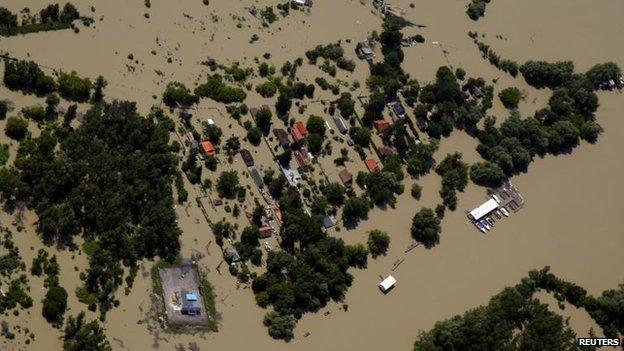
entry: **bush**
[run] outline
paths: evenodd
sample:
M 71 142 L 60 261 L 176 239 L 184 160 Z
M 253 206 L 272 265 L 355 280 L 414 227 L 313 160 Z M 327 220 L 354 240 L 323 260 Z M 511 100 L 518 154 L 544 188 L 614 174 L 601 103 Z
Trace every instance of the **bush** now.
M 294 337 L 293 330 L 296 324 L 296 320 L 294 316 L 289 314 L 283 315 L 277 312 L 273 311 L 266 314 L 264 320 L 264 324 L 268 327 L 268 331 L 270 336 L 276 339 L 280 339 L 289 340 Z
M 422 192 L 422 185 L 421 187 L 418 183 L 414 183 L 411 188 L 411 194 L 413 198 L 419 200 L 421 196 Z
M 51 286 L 47 292 L 43 301 L 43 308 L 42 313 L 48 322 L 53 323 L 60 323 L 66 310 L 67 304 L 67 299 L 68 295 L 66 290 L 60 286 Z
M 84 101 L 88 100 L 91 94 L 92 85 L 91 81 L 87 78 L 80 78 L 74 70 L 69 74 L 61 72 L 58 80 L 58 90 L 61 96 L 69 100 L 80 101 Z
M 255 146 L 259 145 L 262 139 L 262 132 L 259 128 L 254 126 L 250 128 L 247 132 L 247 138 L 250 143 Z
M 8 104 L 6 101 L 2 100 L 0 100 L 0 120 L 4 120 L 8 111 Z
M 499 92 L 498 96 L 501 101 L 506 108 L 510 109 L 514 109 L 518 107 L 519 101 L 523 98 L 523 94 L 518 88 L 514 87 L 508 87 Z
M 369 251 L 374 258 L 380 255 L 385 255 L 387 251 L 390 242 L 390 238 L 388 234 L 380 230 L 372 230 L 369 234 L 367 243 Z
M 423 208 L 413 217 L 411 231 L 412 237 L 417 241 L 428 247 L 435 245 L 439 240 L 439 234 L 441 230 L 440 225 L 440 219 L 434 213 L 434 211 L 428 208 Z
M 28 121 L 24 119 L 16 117 L 9 117 L 6 124 L 5 129 L 5 134 L 9 137 L 16 140 L 22 140 L 26 135 L 28 131 Z

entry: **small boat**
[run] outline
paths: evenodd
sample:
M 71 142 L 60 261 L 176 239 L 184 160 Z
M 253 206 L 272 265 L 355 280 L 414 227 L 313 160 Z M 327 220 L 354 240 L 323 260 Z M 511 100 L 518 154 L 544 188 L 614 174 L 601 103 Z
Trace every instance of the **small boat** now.
M 490 226 L 487 221 L 483 220 L 481 220 L 477 223 L 479 223 L 484 227 L 485 227 L 486 230 L 490 230 Z
M 490 225 L 491 226 L 493 227 L 494 226 L 494 222 L 491 218 L 487 217 L 489 218 L 486 218 L 486 220 Z
M 500 210 L 496 210 L 495 212 L 497 219 L 502 219 L 503 214 L 502 213 Z
M 500 199 L 497 195 L 493 194 L 492 197 L 499 205 L 501 203 Z
M 481 232 L 485 233 L 486 231 L 485 227 L 480 223 L 478 222 L 474 222 L 474 224 Z
M 509 217 L 509 212 L 505 207 L 501 207 L 500 210 L 504 216 Z

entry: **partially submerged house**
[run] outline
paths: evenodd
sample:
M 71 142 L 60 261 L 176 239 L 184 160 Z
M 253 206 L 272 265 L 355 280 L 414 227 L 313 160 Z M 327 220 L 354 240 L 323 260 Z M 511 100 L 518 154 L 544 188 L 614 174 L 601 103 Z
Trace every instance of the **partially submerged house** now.
M 384 119 L 380 119 L 373 122 L 374 126 L 378 133 L 382 133 L 388 129 L 389 129 L 391 125 L 390 121 Z
M 227 261 L 231 263 L 235 263 L 241 261 L 241 258 L 236 248 L 232 247 L 228 247 L 224 250 L 224 254 Z
M 297 186 L 299 182 L 302 178 L 300 174 L 297 170 L 288 169 L 286 168 L 282 168 L 282 170 L 288 182 L 291 186 Z
M 378 170 L 379 168 L 378 161 L 374 159 L 370 158 L 372 159 L 366 159 L 365 162 L 367 169 L 372 173 Z
M 333 116 L 334 123 L 335 123 L 337 128 L 341 134 L 345 134 L 348 130 L 348 128 L 344 120 L 341 116 L 335 115 L 337 116 Z
M 214 146 L 211 141 L 206 140 L 201 143 L 202 149 L 205 155 L 209 156 L 213 156 L 216 154 L 216 150 Z
M 339 172 L 339 177 L 342 182 L 344 185 L 344 186 L 348 188 L 352 186 L 353 178 L 352 174 L 347 170 L 345 169 Z
M 252 178 L 252 179 L 258 188 L 262 188 L 264 186 L 263 179 L 256 168 L 251 168 L 249 172 Z
M 300 6 L 305 6 L 312 7 L 313 4 L 313 0 L 292 0 L 293 3 Z
M 300 121 L 299 121 L 294 124 L 294 126 L 292 132 L 295 142 L 299 143 L 303 142 L 308 135 L 308 132 L 306 127 L 304 123 Z
M 368 61 L 373 61 L 375 57 L 375 56 L 374 52 L 366 40 L 365 42 L 360 42 L 358 46 L 358 53 L 360 57 L 365 59 Z
M 277 128 L 272 130 L 277 139 L 280 144 L 283 148 L 287 148 L 290 144 L 290 140 L 288 134 L 284 129 Z
M 394 149 L 393 148 L 386 145 L 384 145 L 378 148 L 379 153 L 381 156 L 386 157 L 392 155 L 396 153 Z
M 195 316 L 201 314 L 201 306 L 199 302 L 198 294 L 194 292 L 183 290 L 181 293 L 181 308 L 180 312 L 184 315 Z
M 266 238 L 271 237 L 273 233 L 273 228 L 270 226 L 266 225 L 259 228 L 259 238 L 263 239 Z
M 396 279 L 393 276 L 389 275 L 389 276 L 385 278 L 382 282 L 379 283 L 379 288 L 384 294 L 388 292 L 394 287 L 396 283 Z
M 326 216 L 323 216 L 321 220 L 322 220 L 323 227 L 326 229 L 328 229 L 332 227 L 336 224 L 336 220 L 334 216 L 328 215 L 324 215 Z
M 395 102 L 390 104 L 390 107 L 396 117 L 401 119 L 405 118 L 406 111 L 402 104 L 398 101 Z
M 310 159 L 306 150 L 295 150 L 293 153 L 296 161 L 299 166 L 302 167 L 306 166 L 310 163 Z
M 250 151 L 246 149 L 241 149 L 239 152 L 244 162 L 247 167 L 251 167 L 254 166 L 254 160 L 252 155 Z

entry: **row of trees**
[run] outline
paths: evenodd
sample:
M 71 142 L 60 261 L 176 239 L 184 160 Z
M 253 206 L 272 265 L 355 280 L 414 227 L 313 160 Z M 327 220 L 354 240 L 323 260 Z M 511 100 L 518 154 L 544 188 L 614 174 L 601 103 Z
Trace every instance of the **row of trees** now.
M 26 93 L 33 93 L 37 95 L 42 96 L 57 92 L 64 98 L 68 100 L 81 102 L 89 100 L 91 98 L 93 102 L 101 102 L 103 98 L 103 91 L 107 84 L 106 80 L 100 75 L 93 84 L 89 78 L 81 78 L 74 70 L 70 73 L 60 72 L 56 80 L 51 76 L 46 75 L 36 63 L 32 61 L 15 60 L 5 59 L 3 83 L 10 89 L 15 90 L 19 90 Z
M 311 64 L 316 64 L 319 57 L 328 61 L 330 60 L 336 62 L 337 66 L 342 69 L 352 72 L 355 68 L 355 63 L 351 60 L 344 58 L 344 50 L 339 42 L 325 45 L 317 45 L 313 50 L 308 50 L 305 54 Z
M 39 18 L 31 17 L 24 19 L 21 24 L 18 21 L 18 15 L 13 13 L 5 7 L 0 7 L 0 35 L 7 36 L 44 31 L 63 29 L 69 28 L 74 20 L 81 18 L 80 14 L 76 7 L 71 3 L 67 3 L 61 8 L 58 3 L 47 5 L 39 13 Z

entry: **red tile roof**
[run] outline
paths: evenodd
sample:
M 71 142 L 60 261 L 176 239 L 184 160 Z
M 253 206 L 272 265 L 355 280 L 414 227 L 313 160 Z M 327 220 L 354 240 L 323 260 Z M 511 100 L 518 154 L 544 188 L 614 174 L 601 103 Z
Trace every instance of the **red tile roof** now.
M 295 141 L 295 142 L 299 142 L 305 139 L 305 136 L 303 135 L 302 134 L 298 128 L 294 128 L 292 131 L 293 137 Z
M 378 164 L 377 160 L 373 159 L 368 159 L 364 161 L 370 173 L 374 172 L 378 170 Z
M 299 121 L 295 123 L 295 129 L 299 131 L 303 137 L 305 137 L 309 134 L 308 133 L 307 129 L 304 123 Z
M 203 150 L 206 155 L 213 156 L 216 154 L 216 150 L 213 144 L 209 141 L 203 141 L 201 144 Z
M 391 123 L 388 121 L 384 119 L 382 119 L 374 121 L 374 125 L 376 129 L 379 133 L 382 133 L 390 127 Z

